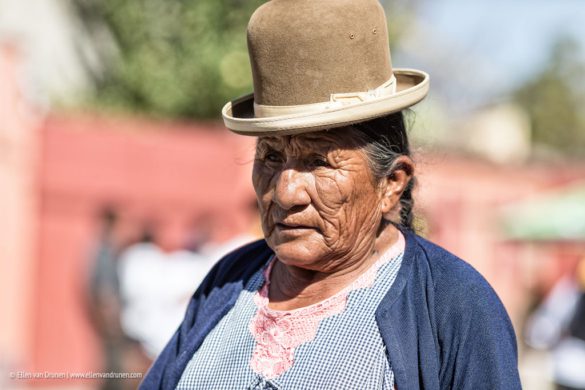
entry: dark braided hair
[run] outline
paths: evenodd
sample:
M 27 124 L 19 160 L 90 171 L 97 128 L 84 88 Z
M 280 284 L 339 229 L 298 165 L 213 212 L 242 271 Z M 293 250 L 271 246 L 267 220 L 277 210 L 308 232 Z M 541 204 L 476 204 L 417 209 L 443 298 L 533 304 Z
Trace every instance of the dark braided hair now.
M 399 156 L 411 156 L 403 112 L 397 112 L 387 116 L 352 125 L 351 127 L 356 131 L 356 135 L 363 145 L 372 170 L 374 180 L 379 181 L 385 177 L 392 176 L 397 169 L 411 168 L 394 164 L 396 160 Z M 400 218 L 399 225 L 407 229 L 413 230 L 413 214 L 414 200 L 412 195 L 416 180 L 414 175 L 407 184 L 400 198 Z M 412 172 L 406 171 L 411 174 Z

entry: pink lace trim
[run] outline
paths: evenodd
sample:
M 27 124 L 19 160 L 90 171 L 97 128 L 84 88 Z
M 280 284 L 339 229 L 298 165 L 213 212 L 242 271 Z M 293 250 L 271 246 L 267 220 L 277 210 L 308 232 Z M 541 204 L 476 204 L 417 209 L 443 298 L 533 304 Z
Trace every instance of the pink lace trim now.
M 402 252 L 405 245 L 404 238 L 401 233 L 398 240 L 379 260 L 357 279 L 341 291 L 327 299 L 309 306 L 289 311 L 272 310 L 268 306 L 269 301 L 268 292 L 270 282 L 269 278 L 276 259 L 274 258 L 264 272 L 265 282 L 261 289 L 254 296 L 254 301 L 258 308 L 249 325 L 249 329 L 255 339 L 256 345 L 250 363 L 252 370 L 270 380 L 280 375 L 293 366 L 295 348 L 315 338 L 320 322 L 324 319 L 343 312 L 347 303 L 347 298 L 350 292 L 357 289 L 371 287 L 375 281 L 377 270 L 384 264 Z

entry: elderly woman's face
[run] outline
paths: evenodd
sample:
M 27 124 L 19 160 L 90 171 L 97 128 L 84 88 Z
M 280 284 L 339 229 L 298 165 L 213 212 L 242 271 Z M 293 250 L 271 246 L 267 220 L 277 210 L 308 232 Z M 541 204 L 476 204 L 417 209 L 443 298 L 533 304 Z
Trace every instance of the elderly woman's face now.
M 382 219 L 380 204 L 382 191 L 374 182 L 365 154 L 352 140 L 351 128 L 293 136 L 262 137 L 258 141 L 253 173 L 253 183 L 259 202 L 263 231 L 268 244 L 285 264 L 316 270 L 325 268 L 330 262 L 350 258 L 372 244 Z

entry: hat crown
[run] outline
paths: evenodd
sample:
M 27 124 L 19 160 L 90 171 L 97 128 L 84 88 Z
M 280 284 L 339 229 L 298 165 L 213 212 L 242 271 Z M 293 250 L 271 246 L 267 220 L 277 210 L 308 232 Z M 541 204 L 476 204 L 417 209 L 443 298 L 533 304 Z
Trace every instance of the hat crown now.
M 284 106 L 308 104 L 328 101 L 332 94 L 367 91 L 378 87 L 391 78 L 392 72 L 385 13 L 378 0 L 271 0 L 256 10 L 248 24 L 248 44 L 254 84 L 254 99 L 257 104 L 272 106 Z

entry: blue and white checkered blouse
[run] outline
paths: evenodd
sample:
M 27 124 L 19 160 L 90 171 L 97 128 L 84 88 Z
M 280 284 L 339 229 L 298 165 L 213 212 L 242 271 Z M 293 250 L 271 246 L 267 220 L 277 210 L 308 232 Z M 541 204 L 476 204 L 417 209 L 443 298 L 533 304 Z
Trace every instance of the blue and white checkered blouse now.
M 394 389 L 394 376 L 388 361 L 387 352 L 375 319 L 375 312 L 380 302 L 394 282 L 402 261 L 403 251 L 396 252 L 395 247 L 387 251 L 379 263 L 372 286 L 349 291 L 345 308 L 342 312 L 322 319 L 313 339 L 297 347 L 294 352 L 294 360 L 292 366 L 276 377 L 268 377 L 251 368 L 251 360 L 257 343 L 250 329 L 250 324 L 258 310 L 257 302 L 259 291 L 265 282 L 265 273 L 270 261 L 250 279 L 233 307 L 208 335 L 185 369 L 176 389 L 361 389 Z

